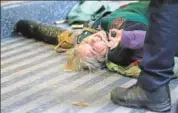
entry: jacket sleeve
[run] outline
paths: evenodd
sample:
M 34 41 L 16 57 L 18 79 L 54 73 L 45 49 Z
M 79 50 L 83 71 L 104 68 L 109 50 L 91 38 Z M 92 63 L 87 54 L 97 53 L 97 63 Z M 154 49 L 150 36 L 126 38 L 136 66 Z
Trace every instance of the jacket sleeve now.
M 138 49 L 143 47 L 145 38 L 146 31 L 139 30 L 135 30 L 133 31 L 123 31 L 123 33 L 121 39 L 121 46 L 126 47 L 124 48 L 134 49 Z

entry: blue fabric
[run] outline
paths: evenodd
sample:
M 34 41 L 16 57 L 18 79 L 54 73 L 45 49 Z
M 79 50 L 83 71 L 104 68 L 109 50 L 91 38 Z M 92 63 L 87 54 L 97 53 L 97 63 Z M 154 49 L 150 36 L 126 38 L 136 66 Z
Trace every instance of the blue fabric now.
M 78 1 L 68 1 L 62 0 L 64 1 L 37 1 L 39 2 L 32 1 L 19 3 L 6 5 L 1 6 L 1 38 L 6 38 L 10 36 L 13 30 L 14 24 L 18 22 L 18 21 L 22 19 L 35 20 L 45 23 L 49 24 L 53 24 L 55 21 L 59 20 L 63 19 L 62 20 L 66 18 L 71 8 L 76 4 L 78 4 Z
M 146 35 L 145 42 L 144 50 L 144 54 L 142 62 L 141 61 L 140 66 L 142 70 L 141 75 L 138 80 L 138 82 L 144 89 L 149 90 L 151 91 L 156 89 L 165 84 L 169 83 L 173 76 L 174 57 L 178 48 L 178 43 L 177 45 L 178 39 L 178 10 L 178 2 L 176 3 L 170 3 L 169 0 L 161 0 L 163 1 L 157 0 L 152 0 L 149 7 L 150 23 L 149 29 Z

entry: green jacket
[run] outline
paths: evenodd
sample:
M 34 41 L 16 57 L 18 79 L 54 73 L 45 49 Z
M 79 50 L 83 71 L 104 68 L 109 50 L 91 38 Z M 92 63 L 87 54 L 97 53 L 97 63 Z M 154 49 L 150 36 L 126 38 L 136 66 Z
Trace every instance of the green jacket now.
M 129 3 L 130 4 L 123 8 L 119 8 L 113 12 L 108 16 L 101 19 L 102 28 L 106 31 L 107 31 L 111 28 L 111 24 L 112 25 L 114 20 L 118 18 L 122 18 L 126 20 L 131 21 L 143 23 L 143 24 L 148 25 L 148 9 L 149 1 L 139 1 L 141 2 Z

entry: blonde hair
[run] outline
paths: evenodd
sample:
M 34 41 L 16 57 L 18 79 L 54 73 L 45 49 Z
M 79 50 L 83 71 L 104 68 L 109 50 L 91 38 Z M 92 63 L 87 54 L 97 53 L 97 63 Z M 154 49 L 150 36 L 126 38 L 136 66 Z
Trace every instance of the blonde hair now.
M 91 57 L 93 58 L 85 57 L 81 56 L 79 52 L 77 51 L 78 47 L 78 45 L 75 45 L 75 47 L 67 51 L 67 61 L 66 68 L 71 70 L 74 71 L 79 71 L 88 70 L 90 72 L 94 72 L 96 70 L 101 68 L 105 63 L 105 57 Z

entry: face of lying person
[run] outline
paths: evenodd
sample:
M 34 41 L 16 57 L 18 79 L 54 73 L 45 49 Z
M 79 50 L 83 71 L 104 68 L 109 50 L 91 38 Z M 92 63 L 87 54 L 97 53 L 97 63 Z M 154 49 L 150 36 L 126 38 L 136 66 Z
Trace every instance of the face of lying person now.
M 107 53 L 109 49 L 108 43 L 108 39 L 106 33 L 104 31 L 100 31 L 96 33 L 91 35 L 84 39 L 82 41 L 79 45 L 78 48 L 78 53 L 83 57 L 98 57 L 96 56 L 100 57 L 104 57 Z

